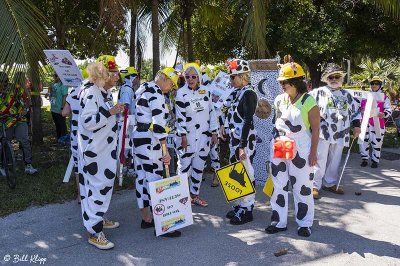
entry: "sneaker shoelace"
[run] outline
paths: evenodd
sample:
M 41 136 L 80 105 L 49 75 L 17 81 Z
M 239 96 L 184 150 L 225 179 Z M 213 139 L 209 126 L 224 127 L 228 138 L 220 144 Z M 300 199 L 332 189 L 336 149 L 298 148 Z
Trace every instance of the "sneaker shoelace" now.
M 239 209 L 235 214 L 235 216 L 241 221 L 242 212 L 243 213 L 246 211 L 242 208 L 239 208 Z
M 97 237 L 97 241 L 99 242 L 103 242 L 108 243 L 108 241 L 104 233 L 102 232 L 100 232 Z

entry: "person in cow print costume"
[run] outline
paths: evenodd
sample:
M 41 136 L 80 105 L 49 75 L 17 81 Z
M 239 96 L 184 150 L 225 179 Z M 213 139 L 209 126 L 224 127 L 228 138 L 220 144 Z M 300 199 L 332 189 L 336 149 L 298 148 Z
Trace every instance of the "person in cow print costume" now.
M 312 194 L 312 184 L 313 166 L 315 166 L 317 159 L 317 150 L 319 135 L 319 111 L 314 98 L 307 94 L 307 86 L 305 82 L 305 75 L 302 67 L 298 64 L 294 62 L 288 62 L 281 67 L 278 79 L 284 93 L 277 96 L 274 102 L 275 110 L 273 134 L 275 142 L 272 142 L 272 147 L 279 150 L 275 143 L 285 139 L 294 141 L 295 150 L 293 150 L 293 156 L 287 157 L 284 151 L 281 157 L 277 151 L 273 149 L 270 161 L 272 178 L 274 187 L 270 202 L 272 209 L 271 224 L 265 229 L 266 233 L 271 234 L 287 230 L 288 202 L 288 193 L 290 184 L 292 185 L 295 208 L 296 221 L 298 225 L 298 235 L 306 237 L 310 236 L 314 217 L 314 202 Z M 291 57 L 287 58 L 291 61 Z
M 204 207 L 208 206 L 207 202 L 199 197 L 201 183 L 203 172 L 210 148 L 210 144 L 217 144 L 217 135 L 218 125 L 215 113 L 214 105 L 212 101 L 210 92 L 206 87 L 202 85 L 200 67 L 195 63 L 189 63 L 184 66 L 186 83 L 188 83 L 178 90 L 175 101 L 176 107 L 176 136 L 174 140 L 175 147 L 178 157 L 178 174 L 187 173 L 190 181 L 189 185 L 192 203 Z
M 340 163 L 344 146 L 348 147 L 350 142 L 350 126 L 353 125 L 353 135 L 356 139 L 360 132 L 360 124 L 361 114 L 356 101 L 349 92 L 341 88 L 345 74 L 340 67 L 333 63 L 329 63 L 323 72 L 321 80 L 328 85 L 312 90 L 309 94 L 314 97 L 318 105 L 320 112 L 320 138 L 318 146 L 318 159 L 317 164 L 314 169 L 313 190 L 313 195 L 314 199 L 319 199 L 319 192 L 324 180 L 324 185 L 323 189 L 338 194 L 344 194 L 343 187 L 337 187 L 339 176 Z
M 114 57 L 105 55 L 98 58 L 96 62 L 88 66 L 89 78 L 89 82 L 94 83 L 81 90 L 79 97 L 80 108 L 79 108 L 78 131 L 77 137 L 78 143 L 78 168 L 80 188 L 82 216 L 84 225 L 86 229 L 90 234 L 88 242 L 100 249 L 109 249 L 114 247 L 114 244 L 107 239 L 102 228 L 115 228 L 119 226 L 119 223 L 110 221 L 104 218 L 109 206 L 112 194 L 115 177 L 117 162 L 117 130 L 116 113 L 122 113 L 124 109 L 124 105 L 118 104 L 114 106 L 111 92 L 111 88 L 116 85 L 120 77 Z
M 177 88 L 178 75 L 174 68 L 167 67 L 157 73 L 154 81 L 143 83 L 135 93 L 136 103 L 136 111 L 135 115 L 136 121 L 136 129 L 133 134 L 134 159 L 137 176 L 136 183 L 136 193 L 138 206 L 141 211 L 142 220 L 141 227 L 143 229 L 154 227 L 154 222 L 150 212 L 151 200 L 149 192 L 149 183 L 163 178 L 163 164 L 169 165 L 171 158 L 166 148 L 163 156 L 163 146 L 167 146 L 166 141 L 167 136 L 166 127 L 168 115 L 169 112 L 164 94 L 169 93 L 172 89 Z M 181 234 L 180 230 L 161 235 L 165 237 L 179 237 Z
M 252 182 L 254 182 L 254 169 L 252 164 L 255 154 L 256 132 L 254 128 L 253 119 L 257 103 L 257 94 L 249 83 L 250 81 L 250 68 L 247 61 L 239 59 L 228 60 L 228 72 L 230 75 L 231 84 L 234 89 L 233 91 L 224 103 L 223 109 L 227 108 L 226 124 L 228 125 L 228 133 L 230 137 L 230 141 L 229 145 L 230 151 L 229 159 L 232 164 L 238 160 L 242 161 L 247 171 Z M 233 210 L 229 211 L 226 215 L 231 224 L 238 225 L 253 221 L 253 212 L 255 200 L 255 194 L 237 200 Z M 225 135 L 224 128 L 221 126 L 221 137 Z
M 359 146 L 362 162 L 361 163 L 361 167 L 365 167 L 368 165 L 370 144 L 372 148 L 371 168 L 377 168 L 379 163 L 384 134 L 385 132 L 385 119 L 389 118 L 392 113 L 390 99 L 384 94 L 384 101 L 377 101 L 377 107 L 379 110 L 378 118 L 379 116 L 379 124 L 381 131 L 381 135 L 378 137 L 374 129 L 374 122 L 373 117 L 369 119 L 368 125 L 363 144 L 359 144 Z M 379 76 L 375 76 L 370 80 L 371 89 L 372 93 L 382 93 L 383 81 Z M 363 115 L 365 109 L 366 103 L 366 99 L 361 100 L 361 111 Z
M 77 133 L 78 129 L 79 109 L 79 93 L 82 88 L 88 87 L 94 85 L 88 81 L 88 75 L 86 67 L 82 72 L 82 76 L 84 77 L 84 81 L 82 81 L 81 86 L 73 88 L 66 98 L 66 102 L 61 112 L 63 117 L 71 116 L 70 131 L 70 148 L 72 156 L 74 163 L 74 169 L 76 180 L 78 195 L 77 200 L 79 204 L 80 202 L 79 180 L 78 169 L 78 150 Z

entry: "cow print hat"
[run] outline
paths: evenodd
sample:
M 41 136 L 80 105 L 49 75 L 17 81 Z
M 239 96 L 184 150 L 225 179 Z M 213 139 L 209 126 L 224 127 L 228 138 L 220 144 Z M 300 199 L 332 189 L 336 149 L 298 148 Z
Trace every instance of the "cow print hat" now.
M 229 74 L 234 75 L 240 74 L 242 73 L 246 73 L 250 72 L 250 68 L 248 63 L 249 62 L 244 60 L 238 59 L 227 60 L 228 72 Z

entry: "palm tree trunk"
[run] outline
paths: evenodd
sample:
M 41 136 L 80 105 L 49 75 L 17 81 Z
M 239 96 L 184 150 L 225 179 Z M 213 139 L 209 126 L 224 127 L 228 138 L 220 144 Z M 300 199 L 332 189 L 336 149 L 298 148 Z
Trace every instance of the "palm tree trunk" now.
M 28 75 L 32 83 L 32 93 L 31 100 L 32 108 L 31 121 L 32 143 L 34 145 L 38 145 L 43 143 L 43 132 L 41 112 L 42 100 L 40 95 L 39 82 L 40 84 L 39 76 L 35 74 L 31 67 L 30 71 L 29 69 L 28 71 Z
M 159 23 L 158 14 L 159 0 L 152 0 L 152 6 L 151 4 L 152 10 L 152 21 L 151 25 L 153 38 L 152 40 L 153 48 L 153 79 L 158 71 L 159 71 L 160 67 L 160 58 L 159 37 Z
M 136 36 L 137 12 L 137 7 L 132 7 L 134 8 L 131 8 L 131 19 L 130 38 L 130 52 L 129 66 L 135 66 L 136 45 L 136 41 L 135 40 Z
M 186 21 L 187 23 L 187 35 L 188 59 L 189 62 L 194 62 L 194 58 L 193 43 L 193 35 L 191 21 L 191 16 L 192 15 L 188 16 Z

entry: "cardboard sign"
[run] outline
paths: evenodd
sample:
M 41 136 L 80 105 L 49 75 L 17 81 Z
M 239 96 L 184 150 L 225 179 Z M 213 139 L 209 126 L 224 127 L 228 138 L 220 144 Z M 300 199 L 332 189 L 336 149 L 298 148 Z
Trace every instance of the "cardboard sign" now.
M 381 134 L 381 130 L 378 116 L 379 112 L 377 105 L 377 101 L 384 101 L 384 93 L 372 93 L 367 91 L 351 90 L 347 90 L 354 98 L 363 99 L 367 99 L 361 125 L 361 132 L 358 138 L 358 144 L 362 144 L 364 141 L 369 121 L 370 117 L 374 119 L 374 128 L 377 135 L 380 136 Z
M 218 73 L 218 74 L 208 88 L 212 96 L 212 99 L 214 103 L 214 106 L 219 109 L 222 107 L 223 103 L 229 96 L 233 90 L 234 89 L 230 84 L 230 75 L 222 71 Z
M 76 87 L 80 86 L 82 81 L 84 80 L 79 69 L 76 64 L 71 54 L 68 50 L 43 50 L 47 58 L 57 74 L 64 85 L 72 87 Z
M 151 198 L 155 227 L 157 236 L 182 228 L 193 224 L 191 201 L 189 191 L 187 174 L 180 175 L 155 181 L 149 183 L 149 191 Z
M 255 189 L 253 183 L 250 178 L 244 166 L 241 162 L 237 162 L 224 167 L 223 167 L 216 171 L 216 174 L 219 180 L 227 202 L 230 202 L 241 198 L 255 193 Z
M 268 177 L 266 181 L 264 186 L 263 191 L 267 196 L 271 198 L 274 190 L 273 182 L 272 177 L 270 170 L 270 163 L 267 163 L 267 167 Z

